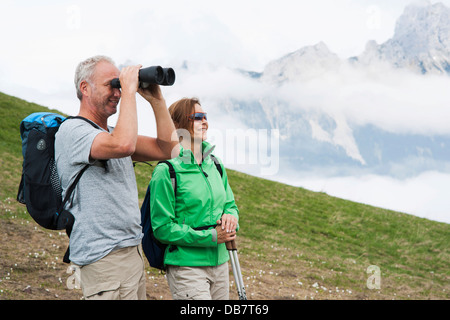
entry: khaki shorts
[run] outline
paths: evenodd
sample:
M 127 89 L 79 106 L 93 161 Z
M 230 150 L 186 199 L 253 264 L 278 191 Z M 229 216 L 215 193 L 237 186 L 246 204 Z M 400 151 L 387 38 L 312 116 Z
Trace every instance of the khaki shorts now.
M 168 266 L 167 269 L 167 280 L 174 300 L 229 300 L 229 275 L 228 262 L 221 265 L 210 267 L 190 267 Z
M 80 280 L 84 298 L 87 300 L 146 300 L 145 276 L 144 263 L 141 246 L 128 247 L 115 250 L 103 258 L 91 264 L 80 267 Z

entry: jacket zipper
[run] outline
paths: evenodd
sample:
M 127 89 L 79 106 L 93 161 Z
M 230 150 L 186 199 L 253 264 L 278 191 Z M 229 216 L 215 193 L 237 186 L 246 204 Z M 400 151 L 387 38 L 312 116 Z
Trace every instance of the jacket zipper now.
M 212 213 L 214 205 L 214 198 L 211 185 L 208 179 L 208 175 L 203 169 L 202 165 L 198 165 L 199 167 L 199 168 L 203 174 L 205 180 L 208 186 L 210 193 L 211 200 L 210 211 Z M 213 223 L 210 219 L 211 224 Z
M 210 218 L 211 220 L 214 204 L 214 196 L 213 194 L 211 185 L 208 179 L 208 174 L 204 171 L 202 166 L 203 162 L 199 166 L 198 164 L 199 168 L 203 174 L 205 180 L 208 186 L 210 193 L 211 202 L 210 209 Z M 218 264 L 218 249 L 216 252 L 216 267 Z M 213 223 L 210 219 L 211 224 Z

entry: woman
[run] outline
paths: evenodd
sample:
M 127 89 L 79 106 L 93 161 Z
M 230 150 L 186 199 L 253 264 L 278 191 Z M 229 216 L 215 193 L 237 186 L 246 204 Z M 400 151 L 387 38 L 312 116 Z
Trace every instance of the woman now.
M 162 163 L 156 166 L 150 184 L 151 191 L 150 209 L 154 234 L 158 240 L 169 245 L 166 250 L 164 261 L 166 266 L 168 283 L 174 299 L 212 300 L 221 299 L 229 299 L 229 277 L 228 264 L 229 256 L 224 242 L 235 240 L 238 223 L 238 211 L 225 169 L 220 162 L 221 175 L 210 154 L 213 148 L 206 140 L 208 127 L 207 117 L 198 100 L 184 98 L 170 105 L 169 111 L 176 127 L 180 142 L 179 157 L 169 160 L 174 168 L 177 180 L 176 197 L 170 178 L 168 165 Z

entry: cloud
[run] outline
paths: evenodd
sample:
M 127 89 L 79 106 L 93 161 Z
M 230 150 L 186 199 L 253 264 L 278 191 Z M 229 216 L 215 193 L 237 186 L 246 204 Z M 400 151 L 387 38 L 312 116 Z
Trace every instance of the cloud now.
M 334 118 L 344 117 L 348 122 L 350 126 L 362 126 L 370 124 L 389 132 L 403 134 L 442 135 L 450 135 L 450 127 L 447 122 L 450 117 L 450 110 L 447 106 L 450 98 L 450 92 L 446 89 L 450 87 L 450 77 L 435 75 L 421 75 L 405 70 L 393 70 L 388 67 L 378 66 L 363 68 L 354 68 L 344 64 L 338 71 L 328 73 L 307 81 L 289 84 L 280 88 L 279 97 L 290 104 L 291 110 L 318 111 L 324 112 Z
M 402 212 L 429 219 L 442 222 L 450 223 L 450 199 L 448 196 L 448 187 L 450 184 L 450 174 L 435 172 L 425 172 L 417 176 L 403 180 L 385 176 L 367 175 L 358 177 L 354 176 L 328 178 L 324 177 L 305 176 L 298 180 L 293 184 L 318 192 L 325 192 L 330 195 L 358 202 Z M 290 178 L 285 177 L 279 180 L 292 184 L 292 175 Z M 293 174 L 298 176 L 298 172 Z
M 233 101 L 250 102 L 261 102 L 268 120 L 277 120 L 277 112 L 291 114 L 288 120 L 292 121 L 301 114 L 307 115 L 313 138 L 341 147 L 346 151 L 347 155 L 364 165 L 366 161 L 361 155 L 353 134 L 353 128 L 371 125 L 390 133 L 401 135 L 450 136 L 450 128 L 446 119 L 450 119 L 450 108 L 447 108 L 447 103 L 450 99 L 450 93 L 447 89 L 450 85 L 450 76 L 420 75 L 404 70 L 395 70 L 388 68 L 355 68 L 344 64 L 337 72 L 331 71 L 306 81 L 293 82 L 280 86 L 253 80 L 227 68 L 208 68 L 196 66 L 180 72 L 179 81 L 173 91 L 174 96 L 197 96 L 206 101 L 211 112 L 216 112 L 217 116 L 230 112 L 229 106 L 233 106 Z M 323 113 L 334 120 L 334 128 L 323 128 L 318 120 Z M 279 128 L 277 122 L 273 121 L 272 129 Z

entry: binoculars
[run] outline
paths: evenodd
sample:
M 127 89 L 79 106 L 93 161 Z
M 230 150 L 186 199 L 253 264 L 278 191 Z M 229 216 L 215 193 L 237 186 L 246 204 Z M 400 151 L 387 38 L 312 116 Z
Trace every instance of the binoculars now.
M 152 67 L 143 68 L 139 70 L 139 86 L 142 88 L 147 88 L 151 84 L 156 84 L 160 85 L 169 86 L 173 85 L 175 81 L 175 71 L 171 68 L 163 68 L 160 66 L 150 66 Z M 121 88 L 120 82 L 118 78 L 116 78 L 111 81 L 111 86 L 114 88 Z

